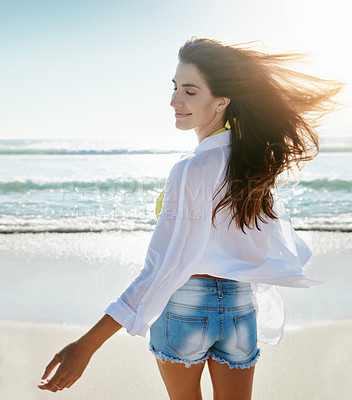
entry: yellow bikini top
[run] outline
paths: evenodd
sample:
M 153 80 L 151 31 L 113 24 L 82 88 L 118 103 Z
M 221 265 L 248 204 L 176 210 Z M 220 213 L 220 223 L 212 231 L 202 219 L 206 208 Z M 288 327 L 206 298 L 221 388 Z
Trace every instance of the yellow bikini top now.
M 156 200 L 156 206 L 155 210 L 156 218 L 159 219 L 159 217 L 162 207 L 165 191 L 165 186 L 162 191 L 159 195 Z M 217 131 L 210 135 L 208 136 L 212 136 L 218 134 L 227 130 L 230 129 L 230 126 L 228 122 L 227 122 L 224 128 L 221 129 Z

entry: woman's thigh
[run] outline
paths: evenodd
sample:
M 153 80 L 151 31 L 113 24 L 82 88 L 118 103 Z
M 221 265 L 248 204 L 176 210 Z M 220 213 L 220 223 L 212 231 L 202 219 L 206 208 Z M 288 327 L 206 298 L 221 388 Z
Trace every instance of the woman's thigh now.
M 192 366 L 186 368 L 184 364 L 177 363 L 173 363 L 169 361 L 162 361 L 157 358 L 157 362 L 160 373 L 169 395 L 170 399 L 175 400 L 200 400 L 202 399 L 200 382 L 202 373 L 204 368 L 204 362 L 190 365 Z
M 242 369 L 232 368 L 231 370 L 227 364 L 222 364 L 210 357 L 207 361 L 213 387 L 214 400 L 250 400 L 252 395 L 252 390 L 255 366 L 248 368 Z

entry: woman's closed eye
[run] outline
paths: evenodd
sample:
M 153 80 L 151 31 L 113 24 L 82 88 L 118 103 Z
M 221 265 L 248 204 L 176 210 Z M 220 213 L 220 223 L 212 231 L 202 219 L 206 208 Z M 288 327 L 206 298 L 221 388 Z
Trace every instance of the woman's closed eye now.
M 188 91 L 186 91 L 186 94 L 191 96 L 196 94 L 196 93 Z M 178 88 L 173 88 L 173 91 L 176 91 L 177 89 Z

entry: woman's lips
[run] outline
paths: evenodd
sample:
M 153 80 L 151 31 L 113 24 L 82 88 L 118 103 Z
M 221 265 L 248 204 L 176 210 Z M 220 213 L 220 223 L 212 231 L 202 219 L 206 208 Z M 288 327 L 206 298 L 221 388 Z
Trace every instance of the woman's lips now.
M 175 115 L 176 118 L 182 118 L 190 116 L 192 113 L 180 113 L 176 112 Z

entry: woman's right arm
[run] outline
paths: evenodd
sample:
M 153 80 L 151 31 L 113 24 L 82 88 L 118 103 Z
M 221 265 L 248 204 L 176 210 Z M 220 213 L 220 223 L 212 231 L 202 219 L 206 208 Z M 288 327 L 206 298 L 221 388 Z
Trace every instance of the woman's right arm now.
M 132 321 L 130 316 L 133 312 L 129 305 L 124 303 L 124 300 L 120 300 L 118 313 L 115 312 L 110 315 L 106 312 L 103 318 L 89 331 L 78 340 L 70 344 L 57 353 L 46 368 L 41 383 L 38 387 L 43 390 L 55 391 L 70 387 L 81 376 L 95 351 L 111 336 L 123 326 L 128 330 L 132 322 L 132 326 L 135 326 Z M 147 287 L 150 281 L 150 277 L 155 271 L 155 260 L 151 258 L 152 251 L 149 246 L 149 252 L 146 257 L 149 268 L 144 268 L 142 274 L 138 277 L 146 277 L 145 282 Z M 169 230 L 168 234 L 172 236 L 175 218 L 166 218 L 161 234 L 166 248 L 169 242 L 168 237 L 165 231 Z M 128 295 L 138 304 L 140 298 L 144 292 L 138 284 L 135 288 L 131 283 L 132 290 L 128 291 Z M 169 201 L 169 203 L 174 203 L 172 209 L 178 204 L 179 194 L 172 192 L 173 201 Z M 180 183 L 176 173 L 173 186 L 179 187 Z M 47 380 L 59 363 L 60 364 L 57 370 L 50 380 Z M 154 239 L 160 227 L 160 223 L 156 228 L 153 235 Z M 164 249 L 159 249 L 162 258 L 164 255 Z M 116 309 L 115 304 L 111 308 Z M 114 318 L 115 314 L 119 315 Z
M 47 390 L 55 392 L 64 388 L 68 388 L 74 384 L 80 377 L 83 373 L 91 358 L 95 351 L 99 349 L 103 343 L 119 330 L 123 327 L 113 319 L 109 315 L 105 314 L 98 323 L 91 328 L 88 332 L 76 341 L 68 345 L 58 352 L 47 366 L 42 377 L 42 383 L 38 387 L 43 390 Z M 48 382 L 47 380 L 51 373 L 56 368 L 59 363 L 60 365 L 53 377 Z

